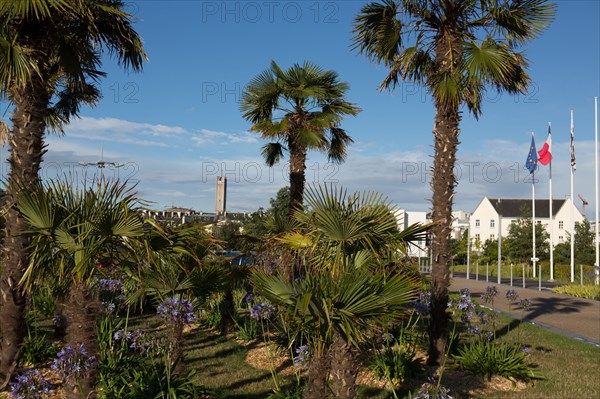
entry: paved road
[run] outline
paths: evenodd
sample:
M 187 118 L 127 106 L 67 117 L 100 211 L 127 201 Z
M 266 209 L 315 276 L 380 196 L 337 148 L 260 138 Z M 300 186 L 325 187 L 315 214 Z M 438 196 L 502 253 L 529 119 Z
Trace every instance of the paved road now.
M 513 286 L 529 288 L 539 290 L 540 284 L 539 279 L 526 278 L 524 282 L 522 277 L 513 277 Z M 554 287 L 565 285 L 566 283 L 554 281 L 542 280 L 541 283 L 541 290 L 549 290 Z M 479 277 L 474 272 L 470 273 L 470 278 L 476 280 L 485 282 L 486 278 L 485 274 L 479 274 Z M 462 272 L 454 272 L 452 276 L 459 278 L 466 278 L 466 273 Z M 510 285 L 510 277 L 501 277 L 501 284 L 506 285 Z M 489 282 L 487 283 L 497 283 L 497 276 L 488 276 Z
M 533 287 L 524 289 L 516 286 L 512 287 L 518 293 L 520 298 L 529 298 L 532 303 L 531 309 L 523 314 L 521 309 L 509 309 L 508 302 L 505 298 L 506 291 L 511 287 L 507 284 L 499 285 L 495 282 L 462 278 L 455 274 L 452 280 L 450 290 L 456 292 L 463 288 L 470 288 L 473 297 L 479 297 L 485 290 L 487 286 L 493 285 L 498 288 L 499 294 L 494 303 L 494 309 L 507 313 L 516 318 L 522 318 L 558 333 L 572 337 L 595 345 L 600 347 L 600 301 L 577 298 L 565 295 L 552 293 L 548 287 L 549 282 L 545 282 L 546 288 L 539 292 L 537 284 Z

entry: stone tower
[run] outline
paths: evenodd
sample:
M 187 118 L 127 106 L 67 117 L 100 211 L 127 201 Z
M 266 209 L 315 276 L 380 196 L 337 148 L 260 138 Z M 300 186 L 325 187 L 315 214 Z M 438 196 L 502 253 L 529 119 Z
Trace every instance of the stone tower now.
M 227 177 L 223 176 L 216 176 L 216 215 L 224 215 L 226 211 L 226 205 L 227 183 Z

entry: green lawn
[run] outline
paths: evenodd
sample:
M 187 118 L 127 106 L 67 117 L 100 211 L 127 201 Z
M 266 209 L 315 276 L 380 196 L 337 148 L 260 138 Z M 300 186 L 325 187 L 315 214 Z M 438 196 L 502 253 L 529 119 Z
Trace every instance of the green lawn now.
M 526 323 L 519 323 L 502 315 L 498 329 L 501 339 L 526 343 L 531 348 L 530 362 L 537 365 L 537 370 L 546 378 L 530 384 L 524 390 L 517 392 L 486 391 L 478 394 L 452 391 L 453 398 L 517 398 L 532 399 L 536 398 L 592 399 L 597 397 L 600 390 L 600 348 L 552 333 L 537 326 Z M 207 387 L 213 389 L 223 398 L 264 398 L 274 387 L 269 371 L 256 369 L 244 362 L 248 349 L 234 340 L 221 337 L 207 330 L 199 330 L 188 336 L 186 359 L 188 366 L 197 370 L 198 381 Z M 384 390 L 372 387 L 362 386 L 359 392 L 360 398 L 389 398 L 389 394 Z M 474 377 L 461 378 L 460 389 L 465 388 L 464 380 L 470 381 L 469 388 L 482 388 L 483 384 Z M 448 372 L 448 378 L 444 378 L 444 385 L 453 388 L 455 373 Z M 292 384 L 293 379 L 288 376 L 281 379 Z M 510 332 L 506 331 L 510 322 Z

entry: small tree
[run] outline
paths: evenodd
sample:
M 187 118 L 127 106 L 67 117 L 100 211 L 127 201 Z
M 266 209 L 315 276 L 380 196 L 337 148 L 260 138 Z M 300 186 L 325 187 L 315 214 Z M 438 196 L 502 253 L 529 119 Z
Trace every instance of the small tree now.
M 467 230 L 462 235 L 460 239 L 451 239 L 451 245 L 454 263 L 455 264 L 466 264 L 467 259 L 468 245 Z
M 594 234 L 589 220 L 585 219 L 582 223 L 576 222 L 575 225 L 575 246 L 574 250 L 575 264 L 593 265 L 595 261 L 594 254 Z M 557 262 L 564 263 L 570 263 L 571 234 L 567 233 L 567 238 L 566 242 L 558 244 L 555 248 L 554 256 Z
M 508 226 L 508 235 L 505 241 L 507 246 L 507 254 L 510 259 L 519 262 L 529 262 L 533 255 L 532 247 L 533 227 L 531 218 L 522 217 Z M 547 260 L 549 257 L 549 235 L 544 225 L 538 222 L 536 226 L 536 256 L 541 260 Z

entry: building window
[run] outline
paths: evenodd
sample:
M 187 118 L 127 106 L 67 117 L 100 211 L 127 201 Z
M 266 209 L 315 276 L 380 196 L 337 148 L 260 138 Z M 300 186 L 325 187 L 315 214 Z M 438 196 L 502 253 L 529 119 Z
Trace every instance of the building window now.
M 480 227 L 480 219 L 476 219 L 475 222 L 475 227 L 478 228 Z
M 564 237 L 563 236 L 559 236 L 559 242 L 562 243 L 564 242 Z
M 564 224 L 563 221 L 559 221 L 559 229 L 563 230 L 562 229 L 564 228 Z
M 495 220 L 491 219 L 493 220 L 490 220 L 490 228 L 494 228 L 495 226 Z
M 495 240 L 495 234 L 490 234 L 490 240 Z
M 475 234 L 475 236 L 476 242 L 480 242 L 481 241 L 480 238 L 480 234 Z

